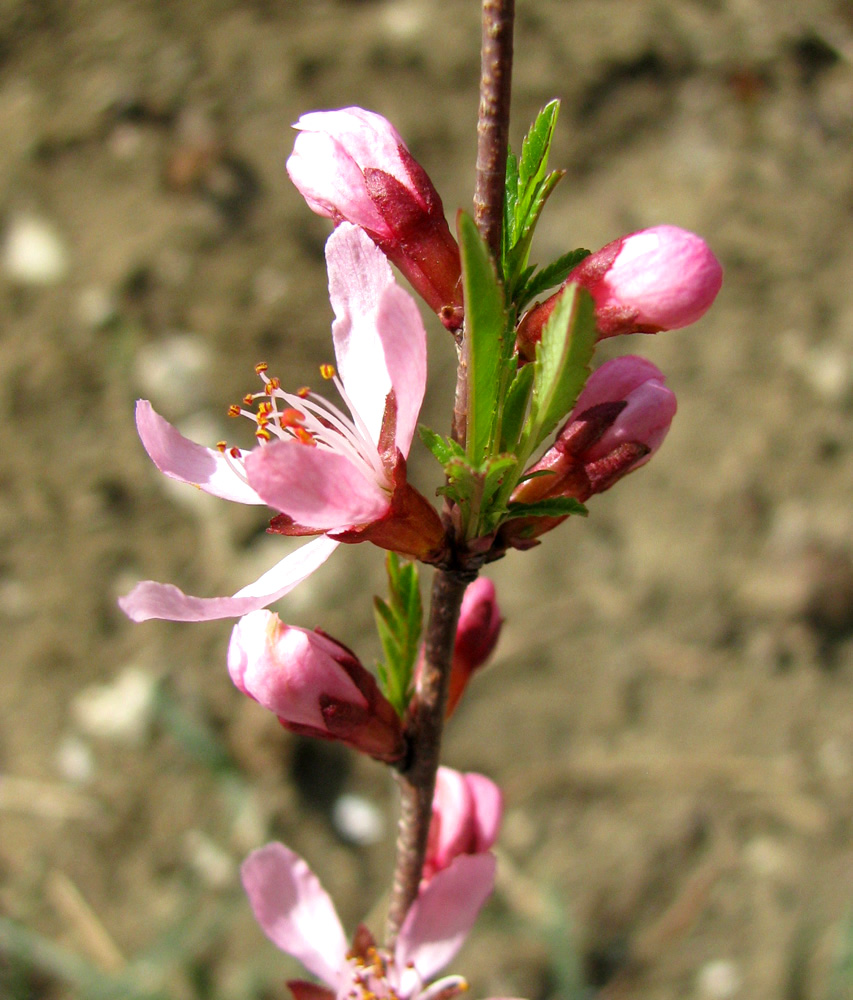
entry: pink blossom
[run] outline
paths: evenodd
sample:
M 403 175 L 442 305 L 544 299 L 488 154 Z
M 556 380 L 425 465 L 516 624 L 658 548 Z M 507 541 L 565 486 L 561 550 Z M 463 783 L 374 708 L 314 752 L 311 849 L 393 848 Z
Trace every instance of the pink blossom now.
M 447 717 L 453 713 L 473 673 L 485 664 L 496 648 L 503 620 L 497 602 L 494 583 L 486 577 L 480 576 L 467 587 L 462 603 L 455 641 L 447 708 Z
M 530 361 L 535 355 L 535 345 L 564 288 L 570 283 L 578 284 L 592 294 L 600 338 L 637 332 L 652 333 L 684 327 L 698 320 L 710 308 L 722 285 L 722 268 L 707 244 L 696 234 L 672 225 L 662 225 L 621 237 L 584 259 L 569 275 L 561 289 L 542 304 L 537 304 L 523 317 L 518 334 L 519 353 Z
M 485 776 L 474 772 L 462 773 L 447 767 L 438 767 L 424 873 L 424 879 L 429 880 L 438 872 L 447 868 L 455 858 L 461 855 L 475 855 L 489 850 L 497 839 L 502 817 L 503 805 L 501 792 L 497 785 Z
M 677 408 L 676 395 L 666 387 L 664 374 L 651 362 L 638 356 L 627 355 L 606 362 L 590 376 L 553 446 L 528 470 L 528 474 L 541 473 L 517 486 L 511 498 L 515 502 L 531 503 L 556 497 L 571 497 L 583 502 L 593 495 L 607 490 L 620 479 L 649 461 L 666 437 Z M 506 524 L 502 529 L 502 540 L 518 548 L 528 547 L 536 537 L 561 523 L 565 517 L 521 517 Z
M 406 276 L 416 290 L 453 330 L 462 323 L 459 251 L 444 216 L 442 202 L 427 174 L 412 156 L 394 127 L 381 115 L 356 107 L 304 114 L 294 126 L 300 131 L 287 164 L 288 174 L 312 210 L 339 223 L 342 219 L 362 227 Z
M 331 303 L 336 316 L 332 329 L 338 371 L 324 365 L 323 374 L 335 383 L 348 413 L 307 389 L 289 393 L 259 365 L 263 388 L 229 411 L 253 420 L 258 446 L 248 451 L 228 447 L 207 448 L 184 437 L 143 399 L 137 405 L 137 427 L 143 444 L 157 467 L 168 476 L 222 498 L 248 504 L 265 504 L 280 512 L 271 523 L 272 531 L 290 535 L 324 535 L 284 559 L 256 582 L 228 598 L 191 598 L 173 586 L 144 581 L 118 603 L 135 622 L 155 618 L 193 621 L 243 615 L 272 603 L 295 587 L 326 560 L 339 542 L 367 541 L 427 560 L 442 545 L 443 529 L 433 506 L 406 482 L 405 459 L 410 448 L 426 385 L 426 335 L 415 301 L 397 285 L 385 257 L 358 228 L 344 224 L 331 235 L 326 248 Z
M 242 881 L 256 918 L 265 934 L 278 948 L 297 959 L 327 987 L 296 981 L 289 984 L 297 1000 L 365 1000 L 449 1000 L 467 988 L 462 977 L 449 976 L 428 986 L 424 985 L 457 954 L 494 884 L 495 859 L 489 854 L 459 856 L 448 868 L 437 874 L 421 892 L 407 914 L 393 950 L 378 948 L 366 930 L 361 928 L 351 950 L 332 901 L 304 860 L 280 843 L 271 843 L 250 854 L 242 866 Z
M 405 749 L 400 720 L 393 708 L 381 693 L 375 680 L 349 649 L 327 635 L 283 624 L 273 612 L 258 610 L 241 618 L 232 631 L 227 660 L 230 675 L 236 687 L 277 715 L 284 728 L 304 735 L 340 741 L 385 762 L 392 763 L 401 760 Z

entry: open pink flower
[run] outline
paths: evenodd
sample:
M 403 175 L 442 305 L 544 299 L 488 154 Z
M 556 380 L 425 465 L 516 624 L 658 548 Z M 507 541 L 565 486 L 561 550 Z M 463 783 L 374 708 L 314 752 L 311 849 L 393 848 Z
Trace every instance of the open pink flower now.
M 721 265 L 705 241 L 694 233 L 672 225 L 661 225 L 620 237 L 584 259 L 569 275 L 560 290 L 542 303 L 537 303 L 523 317 L 518 329 L 518 351 L 523 358 L 532 361 L 544 327 L 565 287 L 572 282 L 589 291 L 595 303 L 595 315 L 600 339 L 620 334 L 650 333 L 681 328 L 697 321 L 711 306 L 721 288 L 723 276 Z
M 497 838 L 502 818 L 503 802 L 499 787 L 486 776 L 473 772 L 464 773 L 443 766 L 438 769 L 432 807 L 433 811 L 429 834 L 424 876 L 426 881 L 448 867 L 459 855 L 476 855 L 490 850 Z
M 337 110 L 305 113 L 294 126 L 299 132 L 286 168 L 292 180 L 312 210 L 337 222 L 345 220 L 363 228 L 397 266 L 449 329 L 457 329 L 462 318 L 460 253 L 446 221 L 440 197 L 425 171 L 413 158 L 394 127 L 382 116 L 355 106 Z
M 232 414 L 251 418 L 259 445 L 248 452 L 222 445 L 212 450 L 186 439 L 143 399 L 137 405 L 137 429 L 149 455 L 163 474 L 223 498 L 249 504 L 265 504 L 280 512 L 271 522 L 271 531 L 291 535 L 325 535 L 284 559 L 258 581 L 229 598 L 204 599 L 186 596 L 174 586 L 145 581 L 118 603 L 135 622 L 153 618 L 194 621 L 242 615 L 266 606 L 290 591 L 327 559 L 338 542 L 368 541 L 417 558 L 429 559 L 443 543 L 443 527 L 432 505 L 406 482 L 406 463 L 426 385 L 426 335 L 415 301 L 396 283 L 386 258 L 358 228 L 343 224 L 331 235 L 326 248 L 331 303 L 336 316 L 332 329 L 337 367 L 323 366 L 323 375 L 333 380 L 350 414 L 306 389 L 288 393 L 259 366 L 264 390 L 246 397 L 243 407 L 232 407 Z
M 401 722 L 393 707 L 382 694 L 373 676 L 361 663 L 352 651 L 326 634 L 283 624 L 275 613 L 259 609 L 240 619 L 233 629 L 227 656 L 229 674 L 237 688 L 274 713 L 285 728 L 302 735 L 338 741 L 387 763 L 395 763 L 403 757 L 405 748 Z
M 449 1000 L 467 988 L 464 980 L 457 976 L 447 977 L 428 986 L 424 985 L 456 955 L 493 887 L 495 862 L 492 854 L 462 855 L 430 881 L 409 910 L 392 953 L 377 947 L 366 929 L 360 928 L 351 950 L 331 899 L 304 860 L 280 843 L 271 843 L 249 855 L 242 867 L 242 880 L 254 913 L 265 934 L 278 948 L 295 958 L 327 986 L 321 987 L 300 980 L 288 983 L 297 1000 Z

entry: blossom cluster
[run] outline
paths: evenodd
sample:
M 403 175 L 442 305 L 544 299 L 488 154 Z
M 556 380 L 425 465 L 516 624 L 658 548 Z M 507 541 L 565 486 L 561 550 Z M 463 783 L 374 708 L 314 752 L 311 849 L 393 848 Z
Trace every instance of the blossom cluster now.
M 427 335 L 416 300 L 395 279 L 392 262 L 459 343 L 463 343 L 470 285 L 439 194 L 389 121 L 360 107 L 302 115 L 287 171 L 311 209 L 335 223 L 326 247 L 334 361 L 319 372 L 338 397 L 334 402 L 307 387 L 286 387 L 263 363 L 256 368 L 260 384 L 228 413 L 249 422 L 256 442 L 252 448 L 192 442 L 142 399 L 135 420 L 144 447 L 161 473 L 225 500 L 270 508 L 270 533 L 311 539 L 253 582 L 227 598 L 187 596 L 175 586 L 145 580 L 119 601 L 126 614 L 137 623 L 154 617 L 188 622 L 237 617 L 228 648 L 228 670 L 235 685 L 295 733 L 340 742 L 401 769 L 409 753 L 407 704 L 397 704 L 350 648 L 325 633 L 286 625 L 269 608 L 317 570 L 340 544 L 370 542 L 397 555 L 441 568 L 475 570 L 510 549 L 529 549 L 582 504 L 648 462 L 663 443 L 676 411 L 676 398 L 657 366 L 633 354 L 610 360 L 582 380 L 563 408 L 526 433 L 524 408 L 518 409 L 515 465 L 502 454 L 499 434 L 484 468 L 502 470 L 507 482 L 494 475 L 492 519 L 459 530 L 455 498 L 485 489 L 490 474 L 462 461 L 458 442 L 447 450 L 447 482 L 468 474 L 469 486 L 446 491 L 442 510 L 409 482 L 407 465 L 427 384 Z M 242 877 L 257 919 L 268 937 L 326 984 L 290 983 L 296 1000 L 446 1000 L 465 988 L 459 976 L 427 982 L 453 958 L 493 886 L 495 842 L 503 809 L 500 792 L 488 777 L 439 768 L 421 887 L 392 949 L 381 948 L 363 927 L 349 946 L 330 899 L 304 861 L 281 844 L 269 844 L 246 859 Z M 702 238 L 675 226 L 663 225 L 620 237 L 592 255 L 582 252 L 556 291 L 542 301 L 508 306 L 512 370 L 539 369 L 556 321 L 568 301 L 588 301 L 595 339 L 675 329 L 697 321 L 711 305 L 723 280 L 720 265 Z M 445 712 L 452 715 L 471 678 L 492 656 L 503 623 L 493 583 L 482 577 L 471 583 L 461 606 Z M 532 380 L 522 375 L 516 383 L 530 391 Z

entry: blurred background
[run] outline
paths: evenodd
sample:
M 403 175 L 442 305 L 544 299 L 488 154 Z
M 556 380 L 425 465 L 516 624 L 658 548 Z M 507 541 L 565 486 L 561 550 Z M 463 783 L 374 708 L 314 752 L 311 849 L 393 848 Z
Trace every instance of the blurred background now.
M 296 739 L 230 685 L 223 663 L 230 623 L 131 625 L 115 603 L 141 577 L 174 582 L 193 594 L 230 594 L 280 558 L 289 542 L 265 535 L 263 511 L 214 500 L 157 474 L 134 434 L 133 400 L 142 395 L 196 440 L 250 443 L 224 411 L 254 387 L 259 360 L 291 386 L 318 382 L 317 366 L 332 358 L 322 248 L 330 227 L 304 206 L 283 170 L 303 111 L 360 104 L 390 117 L 441 191 L 449 215 L 472 201 L 479 53 L 477 0 L 0 0 L 0 301 L 0 624 L 5 652 L 0 685 L 0 995 L 15 1000 L 274 1000 L 302 970 L 262 938 L 239 886 L 236 866 L 251 848 L 277 837 L 304 855 L 334 896 L 348 930 L 367 915 L 377 929 L 392 865 L 394 781 L 379 765 Z M 507 798 L 498 890 L 454 969 L 470 977 L 473 997 L 836 1000 L 853 996 L 853 506 L 853 12 L 844 0 L 518 0 L 513 144 L 547 99 L 563 100 L 551 165 L 568 171 L 545 213 L 533 257 L 540 262 L 663 221 L 701 232 L 725 265 L 726 281 L 714 310 L 691 330 L 607 342 L 605 354 L 639 352 L 663 368 L 681 406 L 667 443 L 651 465 L 591 502 L 589 520 L 566 523 L 539 548 L 490 566 L 507 622 L 496 660 L 471 688 L 447 732 L 446 762 L 498 779 Z M 325 628 L 372 663 L 378 655 L 369 597 L 384 588 L 382 555 L 365 547 L 347 547 L 278 608 L 287 622 Z M 423 420 L 440 431 L 449 424 L 454 356 L 449 336 L 430 318 L 431 383 Z M 437 466 L 418 456 L 411 477 L 428 496 L 438 483 Z

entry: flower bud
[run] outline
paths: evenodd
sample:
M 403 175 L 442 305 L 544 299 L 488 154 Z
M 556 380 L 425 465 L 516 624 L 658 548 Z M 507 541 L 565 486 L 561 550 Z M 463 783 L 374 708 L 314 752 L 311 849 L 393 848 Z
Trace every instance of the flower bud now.
M 503 621 L 497 602 L 494 583 L 486 577 L 479 577 L 467 587 L 462 601 L 454 648 L 446 715 L 450 716 L 455 709 L 473 673 L 486 663 L 496 647 Z
M 511 501 L 528 503 L 561 497 L 571 497 L 583 502 L 593 495 L 607 490 L 624 476 L 648 462 L 665 438 L 677 409 L 676 396 L 665 385 L 665 376 L 653 363 L 640 357 L 627 355 L 606 362 L 591 375 L 554 444 L 528 472 L 541 474 L 522 482 L 512 494 Z M 503 542 L 518 548 L 529 547 L 535 537 L 557 526 L 565 517 L 522 517 L 507 523 L 501 530 Z
M 501 792 L 496 784 L 483 775 L 475 773 L 462 773 L 447 767 L 439 767 L 436 779 L 423 880 L 427 881 L 438 872 L 448 867 L 455 858 L 463 854 L 478 854 L 489 850 L 497 839 L 502 817 L 503 804 Z
M 277 615 L 263 609 L 244 616 L 233 629 L 227 659 L 229 673 L 235 685 L 246 694 L 277 715 L 281 724 L 291 731 L 305 735 L 339 741 L 388 763 L 398 762 L 405 752 L 401 723 L 393 708 L 381 693 L 375 680 L 349 649 L 320 631 L 313 632 L 281 623 Z
M 364 229 L 450 329 L 457 329 L 462 319 L 461 267 L 458 248 L 445 218 L 441 199 L 425 171 L 411 155 L 394 127 L 383 117 L 355 106 L 338 110 L 304 114 L 294 126 L 300 131 L 286 166 L 291 179 L 313 211 L 338 223 L 345 220 Z
M 722 268 L 709 247 L 699 236 L 675 226 L 662 225 L 621 237 L 584 259 L 569 275 L 560 290 L 543 303 L 534 305 L 523 317 L 518 330 L 518 353 L 527 360 L 535 358 L 535 347 L 563 289 L 571 282 L 585 288 L 594 300 L 599 339 L 626 333 L 651 333 L 684 327 L 696 321 L 710 308 L 722 284 Z

